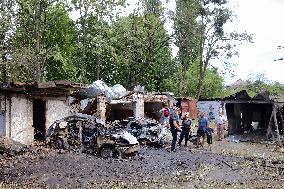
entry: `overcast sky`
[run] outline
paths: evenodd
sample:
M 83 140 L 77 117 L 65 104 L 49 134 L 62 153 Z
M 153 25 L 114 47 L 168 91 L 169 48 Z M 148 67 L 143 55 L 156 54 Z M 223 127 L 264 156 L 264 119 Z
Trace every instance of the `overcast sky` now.
M 240 47 L 240 56 L 235 59 L 238 64 L 236 71 L 236 77 L 228 80 L 229 82 L 239 78 L 244 79 L 248 78 L 255 73 L 264 73 L 269 80 L 283 82 L 284 84 L 284 61 L 273 61 L 277 59 L 284 58 L 284 48 L 280 49 L 276 48 L 279 46 L 284 46 L 284 25 L 283 21 L 284 15 L 284 0 L 231 0 L 232 6 L 239 19 L 233 24 L 229 26 L 233 29 L 234 28 L 241 30 L 245 30 L 249 33 L 253 34 L 254 43 L 250 44 L 245 44 Z
M 238 65 L 235 70 L 236 77 L 231 78 L 226 78 L 226 83 L 232 82 L 238 79 L 247 79 L 258 73 L 265 74 L 268 80 L 283 82 L 284 84 L 284 61 L 273 61 L 276 59 L 284 58 L 284 48 L 280 49 L 276 49 L 279 45 L 284 47 L 284 0 L 229 0 L 232 8 L 237 16 L 233 24 L 226 25 L 228 29 L 233 31 L 236 30 L 241 32 L 246 31 L 251 34 L 253 34 L 254 43 L 250 44 L 244 44 L 240 46 L 240 56 L 233 59 Z M 174 10 L 175 5 L 173 0 L 169 3 L 164 5 L 168 8 Z M 137 0 L 131 0 L 130 3 L 134 4 Z

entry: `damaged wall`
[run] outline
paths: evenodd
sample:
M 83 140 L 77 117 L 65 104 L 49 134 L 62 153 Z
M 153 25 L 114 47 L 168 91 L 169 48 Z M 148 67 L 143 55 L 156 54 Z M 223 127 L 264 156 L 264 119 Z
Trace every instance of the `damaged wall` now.
M 107 110 L 109 114 L 107 118 L 107 122 L 108 121 L 120 120 L 125 119 L 129 117 L 134 117 L 134 115 L 135 103 L 131 101 L 123 101 L 125 102 L 119 101 L 111 101 L 111 102 L 108 107 L 109 109 Z
M 162 102 L 156 101 L 158 102 L 145 102 L 144 105 L 144 109 L 145 117 L 148 118 L 156 119 L 156 120 L 160 121 L 162 112 L 161 111 L 163 107 L 163 102 Z
M 47 99 L 46 102 L 46 132 L 50 126 L 57 120 L 61 119 L 64 117 L 71 115 L 71 108 L 68 104 L 67 100 L 49 99 Z
M 134 97 L 135 102 L 134 113 L 134 117 L 140 119 L 140 118 L 144 118 L 144 100 L 142 95 L 138 94 L 136 94 L 138 95 Z
M 181 98 L 176 99 L 178 100 L 177 105 L 181 110 L 181 114 L 182 118 L 184 116 L 186 112 L 189 112 L 189 118 L 192 119 L 197 119 L 198 117 L 197 100 L 188 98 L 184 98 L 185 97 Z
M 16 141 L 20 142 L 24 144 L 30 144 L 33 142 L 34 138 L 34 129 L 32 125 L 33 125 L 33 106 L 32 101 L 31 101 L 27 98 L 24 96 L 20 96 L 16 95 L 11 97 L 11 98 L 6 101 L 8 101 L 6 109 L 6 121 L 6 128 L 10 129 L 6 134 Z
M 106 97 L 102 95 L 100 96 L 98 96 L 97 99 L 97 108 L 96 106 L 97 111 L 96 116 L 104 122 L 106 121 Z
M 238 134 L 249 133 L 256 130 L 266 132 L 267 127 L 268 125 L 272 110 L 272 104 L 266 103 L 251 103 L 247 102 L 243 101 L 245 102 L 239 103 L 227 102 L 225 107 L 226 107 L 227 116 L 228 120 L 228 132 L 229 134 L 233 134 L 238 133 Z

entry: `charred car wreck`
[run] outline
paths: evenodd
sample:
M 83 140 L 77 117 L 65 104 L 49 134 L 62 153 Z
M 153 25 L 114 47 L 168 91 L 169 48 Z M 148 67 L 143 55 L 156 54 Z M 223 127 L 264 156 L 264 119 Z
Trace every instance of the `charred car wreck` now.
M 127 126 L 128 131 L 136 137 L 140 144 L 146 144 L 153 145 L 162 146 L 166 144 L 168 133 L 166 128 L 163 128 L 161 124 L 153 120 L 149 119 L 138 119 L 130 118 L 126 121 L 128 121 Z
M 110 157 L 120 157 L 125 156 L 139 152 L 140 147 L 137 139 L 126 130 L 122 128 L 118 127 L 113 127 L 112 125 L 102 124 L 96 118 L 92 116 L 82 115 L 76 115 L 74 116 L 69 116 L 57 121 L 51 125 L 48 131 L 47 138 L 47 142 L 52 148 L 71 150 L 75 150 L 92 154 L 96 154 L 101 156 L 105 158 Z

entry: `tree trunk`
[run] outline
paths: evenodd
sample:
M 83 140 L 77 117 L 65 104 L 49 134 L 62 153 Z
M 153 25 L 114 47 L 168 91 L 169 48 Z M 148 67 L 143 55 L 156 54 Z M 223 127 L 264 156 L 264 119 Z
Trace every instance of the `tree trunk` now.
M 100 55 L 97 56 L 96 67 L 96 80 L 99 80 L 100 78 L 100 63 L 101 65 Z
M 7 63 L 6 54 L 4 53 L 1 58 L 2 62 L 1 66 L 2 74 L 2 79 L 1 77 L 2 82 L 8 82 L 7 75 L 8 75 L 7 72 Z
M 204 67 L 203 62 L 204 61 L 200 60 L 199 71 L 199 75 L 197 88 L 196 99 L 198 100 L 200 97 L 202 92 L 204 79 L 205 75 L 205 71 L 203 67 Z
M 34 15 L 35 23 L 35 35 L 36 39 L 35 54 L 35 67 L 36 69 L 35 78 L 34 78 L 36 82 L 40 82 L 41 80 L 41 71 L 40 54 L 40 1 L 38 1 L 36 2 L 35 11 L 35 17 Z
M 82 21 L 82 26 L 81 24 L 82 30 L 82 52 L 81 67 L 80 82 L 82 83 L 86 82 L 86 48 L 86 22 L 88 14 L 89 6 L 88 2 L 87 2 L 80 0 L 79 5 L 80 3 L 80 8 L 79 10 L 80 14 L 80 18 Z

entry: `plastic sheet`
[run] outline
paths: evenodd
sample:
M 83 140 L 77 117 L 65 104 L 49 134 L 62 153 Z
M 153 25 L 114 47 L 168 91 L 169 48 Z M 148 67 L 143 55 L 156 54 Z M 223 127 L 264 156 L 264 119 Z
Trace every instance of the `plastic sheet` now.
M 94 82 L 85 90 L 86 95 L 88 98 L 92 98 L 101 95 L 105 95 L 108 100 L 118 99 L 123 97 L 127 95 L 128 94 L 127 90 L 122 86 L 123 85 L 117 84 L 112 87 L 111 88 L 107 86 L 105 82 L 100 80 L 98 80 Z

